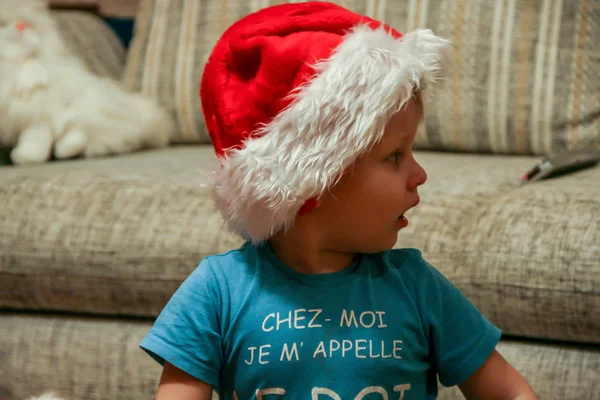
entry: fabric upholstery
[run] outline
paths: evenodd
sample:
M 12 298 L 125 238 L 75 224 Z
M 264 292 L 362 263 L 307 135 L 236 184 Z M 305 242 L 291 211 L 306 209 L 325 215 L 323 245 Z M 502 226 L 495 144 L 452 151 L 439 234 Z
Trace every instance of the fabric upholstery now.
M 118 37 L 107 24 L 99 18 L 88 12 L 74 11 L 51 11 L 58 24 L 59 30 L 69 49 L 82 59 L 91 72 L 99 76 L 111 78 L 120 81 L 122 76 L 125 62 L 125 49 Z
M 57 395 L 69 400 L 116 399 L 140 400 L 153 398 L 161 371 L 160 366 L 138 348 L 138 343 L 149 328 L 149 322 L 131 320 L 78 318 L 66 316 L 52 316 L 20 314 L 0 314 L 0 377 L 0 393 L 4 392 L 3 400 L 23 400 L 51 389 Z
M 68 399 L 105 400 L 114 399 L 145 400 L 153 398 L 162 368 L 137 346 L 151 325 L 151 321 L 26 314 L 0 314 L 0 394 L 3 400 L 22 400 L 50 389 Z M 509 341 L 502 341 L 497 348 L 529 381 L 542 400 L 596 400 L 600 389 L 598 374 L 600 367 L 600 352 L 597 348 Z M 456 388 L 441 391 L 440 398 L 444 400 L 463 399 Z
M 591 400 L 596 399 L 600 389 L 600 382 L 597 377 L 600 370 L 600 351 L 596 349 L 557 344 L 531 343 L 505 340 L 499 343 L 498 351 L 510 364 L 526 378 L 540 399 L 582 399 Z M 455 400 L 464 399 L 457 386 L 450 388 L 441 388 L 438 400 Z
M 127 18 L 135 17 L 137 9 L 138 0 L 47 0 L 51 7 L 69 8 L 95 9 L 101 15 L 106 17 Z
M 98 6 L 99 12 L 104 16 L 116 18 L 134 18 L 137 12 L 138 0 L 98 0 Z
M 518 185 L 518 177 L 533 163 L 529 157 L 517 157 L 432 153 L 424 153 L 421 157 L 430 179 L 420 190 L 423 201 L 414 211 L 409 228 L 399 236 L 399 245 L 422 248 L 426 256 L 447 276 L 495 323 L 507 334 L 540 338 L 583 341 L 600 343 L 600 320 L 597 316 L 600 306 L 600 166 L 557 178 L 523 186 Z
M 428 115 L 426 128 L 420 132 L 417 142 L 419 148 L 517 154 L 546 154 L 566 149 L 600 145 L 600 41 L 594 39 L 600 36 L 600 2 L 592 0 L 543 0 L 505 1 L 405 0 L 380 0 L 376 1 L 339 0 L 333 1 L 355 11 L 384 21 L 403 33 L 419 27 L 431 28 L 436 34 L 451 40 L 454 46 L 450 56 L 451 69 L 446 86 Z M 258 8 L 288 1 L 268 0 L 259 2 L 174 0 L 142 0 L 138 9 L 136 33 L 127 62 L 124 83 L 130 89 L 154 95 L 171 108 L 179 123 L 179 133 L 172 141 L 209 143 L 200 108 L 198 90 L 204 63 L 221 33 L 233 22 Z
M 0 307 L 45 309 L 132 315 L 156 315 L 183 278 L 192 271 L 203 257 L 231 246 L 233 238 L 222 231 L 220 218 L 213 208 L 206 189 L 201 186 L 202 180 L 198 168 L 215 161 L 207 148 L 175 148 L 162 152 L 140 152 L 113 158 L 49 164 L 31 168 L 8 168 L 0 173 L 0 201 L 6 205 L 0 212 L 0 261 L 2 273 L 8 280 L 0 284 Z M 34 202 L 26 205 L 22 202 L 25 196 Z
M 225 251 L 242 243 L 241 239 L 227 233 L 211 202 L 203 174 L 217 164 L 211 146 L 186 146 L 131 154 L 113 158 L 66 162 L 26 168 L 3 167 L 0 179 L 0 245 L 0 307 L 50 310 L 113 315 L 156 316 L 179 285 L 206 255 Z M 518 177 L 538 159 L 524 156 L 498 156 L 421 152 L 417 156 L 429 174 L 428 182 L 420 189 L 422 203 L 407 215 L 411 225 L 399 235 L 397 246 L 421 248 L 426 258 L 453 282 L 495 323 L 508 335 L 600 343 L 600 319 L 594 317 L 594 310 L 600 309 L 600 180 L 600 167 L 521 187 Z

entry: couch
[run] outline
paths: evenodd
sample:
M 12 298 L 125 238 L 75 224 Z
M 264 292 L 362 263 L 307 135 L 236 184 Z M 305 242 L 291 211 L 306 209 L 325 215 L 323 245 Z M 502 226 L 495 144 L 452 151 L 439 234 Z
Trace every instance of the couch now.
M 396 247 L 415 247 L 469 297 L 487 317 L 504 331 L 498 350 L 529 380 L 541 399 L 592 400 L 600 399 L 600 168 L 590 168 L 567 175 L 522 185 L 519 178 L 545 155 L 577 148 L 600 147 L 600 3 L 591 0 L 502 2 L 496 1 L 337 1 L 357 11 L 382 18 L 402 32 L 424 25 L 453 41 L 451 77 L 429 112 L 417 139 L 417 157 L 430 176 L 420 192 L 423 203 L 410 213 L 411 226 L 400 233 Z M 137 9 L 135 35 L 127 52 L 98 17 L 83 12 L 55 12 L 67 41 L 95 73 L 119 79 L 125 89 L 154 96 L 171 111 L 179 126 L 168 148 L 95 159 L 81 159 L 20 167 L 0 166 L 0 399 L 19 400 L 51 389 L 68 399 L 151 399 L 162 369 L 137 346 L 173 292 L 205 256 L 239 246 L 242 241 L 226 232 L 204 185 L 204 172 L 217 164 L 202 121 L 197 91 L 203 64 L 218 35 L 230 23 L 259 6 L 277 3 L 179 0 L 141 0 Z M 462 399 L 457 388 L 440 388 L 440 399 Z

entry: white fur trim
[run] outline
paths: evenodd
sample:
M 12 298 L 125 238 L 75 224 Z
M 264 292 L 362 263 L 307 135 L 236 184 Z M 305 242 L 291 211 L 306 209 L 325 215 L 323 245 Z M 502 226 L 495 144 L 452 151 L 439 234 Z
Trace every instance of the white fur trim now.
M 391 115 L 402 107 L 413 95 L 415 89 L 422 90 L 436 84 L 442 76 L 445 62 L 444 50 L 449 42 L 436 36 L 429 30 L 416 30 L 396 39 L 383 28 L 374 30 L 366 26 L 359 26 L 349 33 L 330 58 L 316 65 L 314 77 L 293 93 L 294 99 L 290 105 L 248 140 L 242 149 L 232 149 L 221 161 L 221 168 L 212 174 L 211 184 L 216 206 L 223 215 L 230 230 L 255 243 L 261 243 L 279 230 L 291 227 L 300 208 L 306 200 L 322 194 L 354 160 L 380 140 Z

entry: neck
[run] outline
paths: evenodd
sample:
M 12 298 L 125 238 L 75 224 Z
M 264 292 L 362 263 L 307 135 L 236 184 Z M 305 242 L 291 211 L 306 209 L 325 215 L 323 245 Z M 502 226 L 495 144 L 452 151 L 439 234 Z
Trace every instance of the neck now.
M 271 249 L 288 267 L 305 274 L 318 274 L 338 272 L 351 266 L 356 254 L 332 249 L 327 246 L 315 235 L 301 229 L 295 227 L 287 232 L 281 232 L 272 237 L 268 242 Z

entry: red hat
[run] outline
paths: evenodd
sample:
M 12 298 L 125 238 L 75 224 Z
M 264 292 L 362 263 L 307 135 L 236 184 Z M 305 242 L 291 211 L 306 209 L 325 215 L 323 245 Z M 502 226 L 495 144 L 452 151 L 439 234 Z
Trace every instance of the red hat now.
M 380 139 L 390 117 L 412 97 L 415 91 L 431 86 L 441 78 L 443 67 L 443 51 L 449 43 L 427 30 L 417 30 L 403 35 L 382 23 L 327 2 L 308 2 L 273 6 L 248 15 L 231 26 L 218 41 L 205 67 L 200 91 L 203 111 L 210 136 L 221 166 L 211 175 L 211 186 L 216 205 L 232 231 L 255 243 L 260 243 L 282 229 L 290 227 L 306 202 L 320 195 L 335 182 L 348 166 Z

